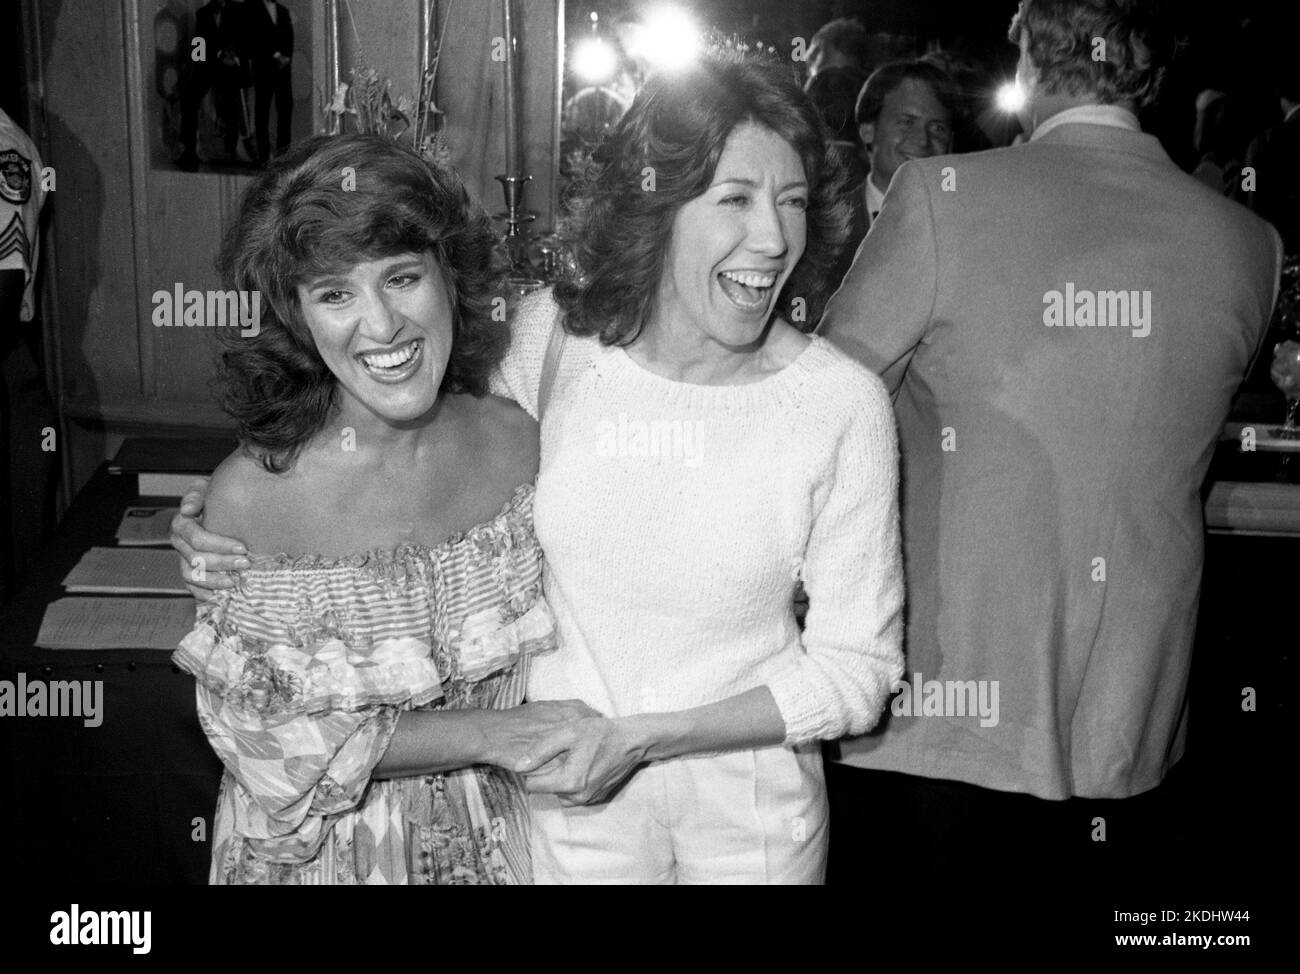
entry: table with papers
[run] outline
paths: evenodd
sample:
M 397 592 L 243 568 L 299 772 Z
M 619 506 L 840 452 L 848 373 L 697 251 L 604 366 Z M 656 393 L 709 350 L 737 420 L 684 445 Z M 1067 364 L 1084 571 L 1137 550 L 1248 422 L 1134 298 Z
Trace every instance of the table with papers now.
M 171 649 L 192 624 L 194 604 L 181 586 L 174 553 L 168 548 L 119 548 L 115 535 L 130 505 L 174 506 L 175 499 L 137 499 L 135 478 L 112 476 L 103 467 L 78 495 L 14 602 L 0 614 L 0 682 L 49 687 L 47 713 L 0 718 L 0 777 L 7 800 L 0 804 L 0 826 L 12 840 L 11 876 L 72 877 L 92 883 L 206 883 L 210 852 L 211 825 L 221 768 L 195 718 L 194 681 L 171 663 Z M 80 684 L 88 693 L 98 683 L 103 695 L 97 720 L 51 715 L 61 692 Z M 152 594 L 113 593 L 123 579 L 132 577 Z M 38 642 L 71 648 L 38 648 Z

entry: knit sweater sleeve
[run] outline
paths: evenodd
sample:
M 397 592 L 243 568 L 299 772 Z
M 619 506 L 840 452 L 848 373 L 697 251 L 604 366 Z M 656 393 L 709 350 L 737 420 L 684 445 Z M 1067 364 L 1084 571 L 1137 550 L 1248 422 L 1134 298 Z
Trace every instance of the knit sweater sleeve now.
M 765 680 L 786 723 L 786 745 L 865 732 L 877 722 L 887 699 L 903 673 L 902 634 L 903 584 L 898 502 L 898 443 L 890 400 L 880 378 L 854 366 L 855 378 L 863 383 L 864 395 L 856 397 L 850 420 L 840 436 L 820 508 L 816 511 L 803 560 L 802 576 L 810 604 L 803 636 L 803 652 L 783 653 L 766 665 Z
M 537 400 L 542 368 L 552 330 L 559 324 L 561 311 L 552 298 L 550 288 L 522 298 L 510 319 L 510 344 L 508 350 L 489 377 L 489 388 L 492 393 L 515 401 L 537 420 Z

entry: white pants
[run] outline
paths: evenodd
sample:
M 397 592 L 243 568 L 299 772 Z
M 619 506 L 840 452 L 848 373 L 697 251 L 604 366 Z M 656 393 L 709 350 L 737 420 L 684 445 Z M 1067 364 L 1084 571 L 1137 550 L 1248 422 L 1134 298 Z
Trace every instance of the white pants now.
M 816 744 L 795 750 L 779 746 L 707 756 L 691 756 L 652 764 L 638 771 L 609 803 L 590 806 L 564 806 L 553 795 L 529 795 L 535 880 L 539 884 L 820 884 L 824 881 L 828 827 L 825 787 L 819 748 Z

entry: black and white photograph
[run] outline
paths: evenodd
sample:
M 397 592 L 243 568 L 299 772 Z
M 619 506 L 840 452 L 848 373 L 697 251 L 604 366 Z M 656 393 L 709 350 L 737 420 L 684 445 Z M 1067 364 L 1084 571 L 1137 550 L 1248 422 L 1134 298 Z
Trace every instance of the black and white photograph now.
M 1300 11 L 1263 0 L 17 0 L 0 15 L 0 782 L 0 865 L 24 903 L 0 928 L 16 954 L 186 958 L 221 947 L 286 960 L 417 919 L 434 901 L 349 905 L 353 931 L 319 929 L 322 904 L 276 893 L 255 936 L 249 905 L 201 889 L 229 885 L 829 885 L 842 891 L 816 928 L 828 948 L 841 930 L 873 929 L 892 946 L 975 949 L 983 961 L 1206 955 L 1227 966 L 1282 949 L 1283 889 L 1296 867 L 1290 721 L 1300 554 Z

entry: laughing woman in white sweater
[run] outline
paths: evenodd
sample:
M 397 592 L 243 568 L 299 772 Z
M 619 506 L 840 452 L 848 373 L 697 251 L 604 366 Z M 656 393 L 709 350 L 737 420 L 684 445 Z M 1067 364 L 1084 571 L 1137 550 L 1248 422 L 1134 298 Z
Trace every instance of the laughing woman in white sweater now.
M 534 506 L 535 528 L 547 559 L 543 587 L 557 620 L 561 649 L 535 663 L 527 690 L 529 700 L 580 699 L 601 713 L 542 737 L 520 767 L 529 788 L 535 877 L 542 883 L 820 883 L 824 878 L 828 817 L 818 741 L 869 730 L 902 672 L 897 450 L 892 409 L 881 381 L 825 341 L 792 325 L 814 321 L 845 224 L 814 112 L 784 67 L 728 58 L 707 60 L 689 73 L 651 78 L 595 158 L 578 225 L 579 281 L 525 299 L 512 323 L 512 344 L 495 385 L 541 419 L 541 461 Z M 792 595 L 801 580 L 811 603 L 802 633 L 792 612 Z M 191 531 L 192 547 L 215 545 L 212 537 Z
M 869 729 L 902 670 L 896 442 L 890 400 L 878 379 L 825 341 L 789 323 L 811 320 L 824 294 L 825 270 L 842 238 L 842 223 L 814 112 L 793 83 L 788 68 L 720 58 L 685 76 L 652 78 L 596 157 L 580 213 L 577 238 L 582 280 L 530 298 L 518 310 L 503 374 L 510 395 L 533 414 L 544 397 L 535 526 L 547 560 L 545 591 L 558 621 L 562 650 L 532 670 L 529 699 L 580 699 L 603 713 L 539 742 L 536 762 L 565 747 L 565 759 L 526 779 L 532 798 L 534 864 L 538 882 L 821 882 L 828 823 L 818 741 Z M 802 635 L 790 603 L 799 579 L 811 598 Z

